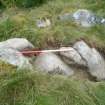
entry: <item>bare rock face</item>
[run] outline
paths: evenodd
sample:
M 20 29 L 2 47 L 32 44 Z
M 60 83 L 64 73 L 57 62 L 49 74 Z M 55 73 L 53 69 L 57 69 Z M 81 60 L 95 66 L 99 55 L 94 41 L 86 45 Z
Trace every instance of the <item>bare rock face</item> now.
M 21 53 L 14 49 L 10 48 L 0 48 L 0 60 L 1 60 L 8 63 L 18 67 L 20 69 L 21 68 L 28 69 L 32 69 L 32 66 L 27 58 L 24 57 Z
M 34 48 L 34 47 L 27 39 L 21 38 L 12 38 L 14 39 L 9 39 L 5 41 L 1 42 L 0 43 L 0 47 L 8 48 L 12 48 L 18 50 L 19 51 L 26 50 Z
M 70 47 L 63 47 L 59 49 L 69 49 L 71 51 L 60 52 L 60 55 L 66 58 L 64 59 L 67 61 L 66 59 L 68 59 L 68 64 L 70 64 L 70 62 L 74 63 L 75 64 L 82 65 L 86 66 L 86 62 L 84 61 L 80 55 L 74 48 Z
M 72 74 L 74 73 L 73 70 L 69 67 L 62 61 L 61 60 L 58 56 L 52 53 L 44 53 L 42 54 L 41 54 L 36 58 L 35 65 L 37 69 L 47 73 L 56 74 L 62 74 L 68 76 L 74 75 Z
M 84 41 L 81 41 L 77 42 L 74 46 L 74 47 L 79 53 L 87 63 L 87 65 L 89 69 L 90 74 L 95 77 L 99 80 L 101 80 L 105 79 L 105 61 L 103 57 L 101 55 L 95 48 L 90 48 Z

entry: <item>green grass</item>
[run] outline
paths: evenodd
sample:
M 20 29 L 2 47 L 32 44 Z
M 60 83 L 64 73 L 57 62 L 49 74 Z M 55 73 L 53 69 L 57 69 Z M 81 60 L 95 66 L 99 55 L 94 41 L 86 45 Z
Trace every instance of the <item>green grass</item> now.
M 86 39 L 90 44 L 94 44 L 98 46 L 99 47 L 103 47 L 105 46 L 105 42 L 104 37 L 105 39 L 105 34 L 104 30 L 105 26 L 101 25 L 98 25 L 91 28 L 84 28 L 75 24 L 76 23 L 70 22 L 63 22 L 59 21 L 57 17 L 60 15 L 62 15 L 67 12 L 73 13 L 75 11 L 82 8 L 85 8 L 90 10 L 97 14 L 99 16 L 105 17 L 104 13 L 105 11 L 104 7 L 105 3 L 103 0 L 99 1 L 101 0 L 87 0 L 89 1 L 83 0 L 54 0 L 46 3 L 39 7 L 30 9 L 26 9 L 12 8 L 4 11 L 4 17 L 6 14 L 7 19 L 1 19 L 0 26 L 0 41 L 5 40 L 9 38 L 16 37 L 24 37 L 31 41 L 36 47 L 40 47 L 43 48 L 51 46 L 56 46 L 56 43 L 58 46 L 63 45 L 68 45 L 71 43 L 72 43 L 81 38 Z M 37 19 L 42 18 L 44 17 L 48 17 L 50 18 L 52 22 L 52 26 L 48 28 L 42 29 L 40 29 L 36 27 L 36 23 Z M 49 41 L 50 43 L 52 45 L 49 45 Z
M 16 7 L 27 8 L 35 6 L 38 6 L 46 2 L 46 0 L 0 0 L 1 5 L 7 8 L 12 7 Z
M 17 71 L 13 73 L 8 73 L 8 75 L 0 75 L 0 105 L 105 105 L 104 96 L 105 98 L 104 90 L 105 92 L 105 84 L 104 82 L 96 83 L 87 81 L 79 80 L 76 81 L 71 79 L 72 78 L 68 78 L 61 76 L 55 76 L 45 75 L 37 72 L 23 71 Z
M 93 27 L 89 28 L 84 28 L 75 24 L 76 23 L 70 22 L 63 22 L 59 21 L 57 17 L 60 15 L 62 15 L 67 12 L 73 13 L 75 11 L 79 9 L 85 8 L 90 10 L 97 14 L 99 16 L 105 17 L 105 1 L 103 0 L 52 0 L 38 7 L 34 7 L 29 9 L 18 8 L 14 7 L 3 10 L 3 11 L 0 17 L 0 41 L 6 40 L 6 39 L 10 38 L 19 37 L 26 38 L 35 45 L 36 48 L 41 48 L 46 49 L 50 47 L 57 47 L 69 45 L 82 38 L 88 42 L 90 44 L 99 48 L 101 48 L 105 49 L 105 26 L 103 25 L 97 25 Z M 0 63 L 0 105 L 105 105 L 105 100 L 104 102 L 105 94 L 105 83 L 103 82 L 91 82 L 87 80 L 79 80 L 77 81 L 72 78 L 68 78 L 61 76 L 55 75 L 57 76 L 46 75 L 36 72 L 37 70 L 33 71 L 35 72 L 22 70 L 19 71 L 14 67 L 10 65 L 2 63 Z M 47 17 L 51 19 L 52 24 L 51 27 L 46 28 L 42 29 L 37 28 L 36 23 L 37 19 Z

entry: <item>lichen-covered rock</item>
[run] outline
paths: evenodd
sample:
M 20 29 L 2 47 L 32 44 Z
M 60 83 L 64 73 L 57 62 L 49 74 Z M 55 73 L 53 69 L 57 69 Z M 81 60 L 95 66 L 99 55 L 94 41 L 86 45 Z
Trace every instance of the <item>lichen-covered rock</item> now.
M 13 65 L 18 67 L 20 69 L 21 68 L 28 69 L 32 69 L 32 66 L 29 61 L 28 58 L 24 57 L 20 52 L 14 49 L 10 48 L 0 48 L 0 60 Z
M 90 74 L 95 77 L 99 80 L 101 80 L 105 79 L 105 61 L 103 57 L 101 55 L 95 48 L 91 48 L 83 41 L 78 41 L 80 42 L 75 43 L 74 48 L 76 49 L 86 62 L 89 69 Z
M 69 49 L 71 51 L 68 51 L 60 52 L 60 55 L 64 57 L 66 57 L 64 58 L 69 60 L 68 61 L 67 63 L 70 64 L 70 62 L 76 64 L 86 66 L 86 63 L 81 56 L 74 48 L 70 47 L 63 47 L 59 49 Z M 67 61 L 67 60 L 66 60 L 66 61 Z
M 34 47 L 27 39 L 23 38 L 11 38 L 13 39 L 9 39 L 5 41 L 1 42 L 0 43 L 0 47 L 7 48 L 11 48 L 15 49 L 19 51 L 33 49 Z
M 72 69 L 65 64 L 58 56 L 52 53 L 45 53 L 41 54 L 36 58 L 35 65 L 37 69 L 47 73 L 56 74 L 61 74 L 69 76 L 73 75 L 73 73 L 74 73 Z

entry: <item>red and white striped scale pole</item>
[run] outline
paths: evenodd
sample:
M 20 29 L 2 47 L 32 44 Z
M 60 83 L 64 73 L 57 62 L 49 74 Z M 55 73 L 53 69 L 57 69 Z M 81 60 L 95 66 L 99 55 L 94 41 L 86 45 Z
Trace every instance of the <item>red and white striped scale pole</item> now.
M 71 51 L 71 49 L 65 48 L 63 48 L 61 49 L 48 50 L 34 50 L 22 51 L 20 53 L 26 56 L 34 56 L 32 55 L 37 56 L 41 53 L 52 53 L 50 52 L 54 53 L 59 52 L 64 52 Z

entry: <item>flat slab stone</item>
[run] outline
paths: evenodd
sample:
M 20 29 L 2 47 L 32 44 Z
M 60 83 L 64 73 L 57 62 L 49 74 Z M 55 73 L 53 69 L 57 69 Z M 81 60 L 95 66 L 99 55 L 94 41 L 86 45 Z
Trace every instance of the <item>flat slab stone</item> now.
M 63 47 L 59 49 L 69 49 L 71 51 L 60 52 L 60 55 L 64 57 L 65 57 L 65 59 L 68 59 L 68 63 L 69 65 L 70 63 L 71 62 L 75 64 L 82 65 L 86 66 L 86 63 L 81 56 L 74 48 L 70 47 Z M 66 60 L 66 61 L 67 61 L 67 60 Z
M 74 49 L 76 49 L 81 55 L 87 63 L 87 65 L 89 69 L 90 74 L 95 77 L 99 80 L 101 80 L 105 79 L 105 61 L 103 57 L 101 55 L 95 48 L 91 48 L 83 41 L 78 41 L 78 42 L 74 44 Z
M 72 69 L 63 62 L 56 54 L 50 53 L 44 53 L 42 54 L 41 54 L 36 58 L 35 65 L 37 69 L 46 73 L 56 74 L 60 74 L 68 76 L 74 75 L 72 74 L 74 73 Z

